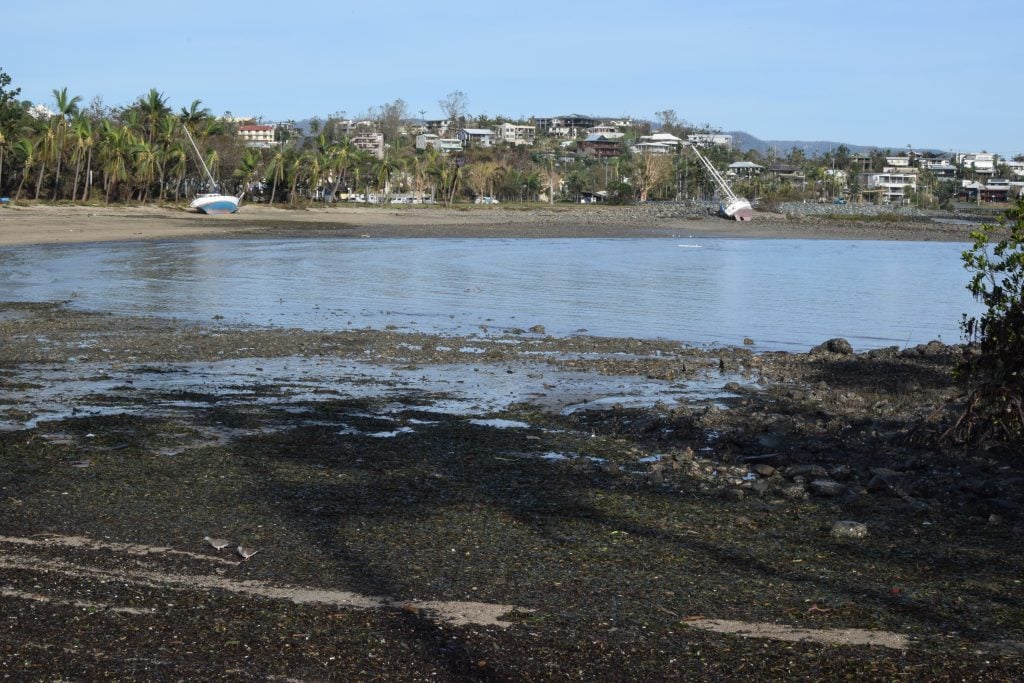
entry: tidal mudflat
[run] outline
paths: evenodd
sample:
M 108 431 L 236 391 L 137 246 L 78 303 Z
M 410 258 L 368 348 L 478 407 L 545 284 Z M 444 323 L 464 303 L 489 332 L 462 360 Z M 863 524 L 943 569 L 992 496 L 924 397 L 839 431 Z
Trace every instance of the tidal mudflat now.
M 447 335 L 368 329 L 331 332 L 242 326 L 83 312 L 58 303 L 0 304 L 0 600 L 5 608 L 0 668 L 14 677 L 435 680 L 844 678 L 1013 679 L 1024 662 L 1021 462 L 997 450 L 964 452 L 938 441 L 957 391 L 949 373 L 963 349 L 936 343 L 855 353 L 839 341 L 800 353 L 690 347 L 674 341 L 547 335 L 543 329 Z M 218 551 L 204 537 L 230 541 Z

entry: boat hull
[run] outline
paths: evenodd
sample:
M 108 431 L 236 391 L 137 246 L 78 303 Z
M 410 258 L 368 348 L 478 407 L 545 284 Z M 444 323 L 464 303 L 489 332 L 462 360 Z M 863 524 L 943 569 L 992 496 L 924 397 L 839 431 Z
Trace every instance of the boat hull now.
M 743 199 L 739 199 L 728 203 L 723 203 L 720 207 L 721 213 L 724 217 L 733 219 L 737 221 L 750 221 L 753 217 L 753 209 L 751 203 Z
M 239 206 L 239 198 L 233 196 L 216 194 L 214 195 L 202 195 L 198 197 L 191 202 L 190 207 L 201 213 L 210 215 L 227 214 L 238 212 Z

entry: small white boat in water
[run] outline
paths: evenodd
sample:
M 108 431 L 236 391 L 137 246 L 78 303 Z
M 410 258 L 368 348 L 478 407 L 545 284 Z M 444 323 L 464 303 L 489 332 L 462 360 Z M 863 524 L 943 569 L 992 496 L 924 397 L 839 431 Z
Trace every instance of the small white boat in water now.
M 203 214 L 213 215 L 234 213 L 238 211 L 240 201 L 243 193 L 237 196 L 221 194 L 216 192 L 197 195 L 190 204 L 190 208 L 194 209 Z M 217 185 L 187 127 L 183 124 L 183 128 L 207 177 L 210 187 L 215 189 Z

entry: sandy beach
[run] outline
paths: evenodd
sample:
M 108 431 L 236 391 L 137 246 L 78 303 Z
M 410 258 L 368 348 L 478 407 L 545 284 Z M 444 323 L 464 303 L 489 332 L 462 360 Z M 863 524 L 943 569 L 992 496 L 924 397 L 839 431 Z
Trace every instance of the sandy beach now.
M 427 206 L 374 207 L 355 205 L 294 209 L 247 204 L 236 215 L 206 216 L 178 207 L 134 206 L 82 206 L 39 204 L 0 208 L 0 245 L 44 244 L 177 239 L 303 236 L 348 237 L 671 237 L 675 236 L 967 241 L 972 226 L 924 220 L 887 221 L 877 220 L 839 220 L 824 218 L 792 218 L 760 211 L 751 223 L 738 223 L 711 216 L 694 215 L 694 208 L 674 204 L 630 206 L 517 205 L 445 207 Z

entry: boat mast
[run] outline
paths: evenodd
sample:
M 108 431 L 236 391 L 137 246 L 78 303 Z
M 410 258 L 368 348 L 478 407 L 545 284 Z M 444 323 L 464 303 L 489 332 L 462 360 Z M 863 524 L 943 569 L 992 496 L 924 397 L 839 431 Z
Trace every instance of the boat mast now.
M 211 185 L 211 190 L 215 190 L 217 185 L 198 148 L 185 123 L 181 124 L 194 150 L 196 155 L 202 166 Z
M 694 153 L 712 177 L 714 181 L 722 192 L 727 196 L 730 201 L 736 201 L 739 199 L 731 189 L 719 172 L 711 163 L 707 158 L 703 156 L 697 148 L 696 144 L 692 144 L 690 148 Z

